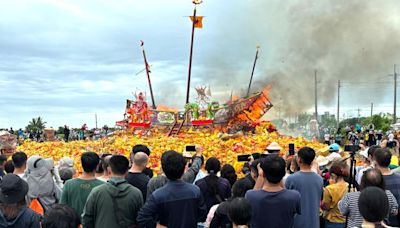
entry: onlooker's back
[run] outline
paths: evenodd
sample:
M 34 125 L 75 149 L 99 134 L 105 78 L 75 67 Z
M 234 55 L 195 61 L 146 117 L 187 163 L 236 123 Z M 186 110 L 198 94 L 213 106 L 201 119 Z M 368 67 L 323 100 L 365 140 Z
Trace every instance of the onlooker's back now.
M 81 155 L 81 161 L 83 170 L 83 174 L 78 178 L 69 180 L 65 183 L 62 194 L 61 199 L 61 203 L 66 204 L 74 209 L 80 215 L 82 214 L 86 201 L 90 193 L 94 187 L 95 187 L 105 183 L 95 178 L 95 170 L 99 162 L 99 157 L 96 153 L 92 152 L 87 152 Z
M 76 212 L 76 211 L 67 205 L 63 204 L 55 204 L 44 216 L 41 225 L 42 228 L 79 228 L 81 224 L 80 214 L 79 216 Z
M 131 160 L 132 166 L 128 173 L 126 177 L 127 181 L 133 186 L 139 189 L 142 193 L 144 201 L 146 201 L 147 191 L 147 185 L 150 179 L 147 175 L 143 173 L 143 171 L 146 167 L 148 162 L 148 155 L 142 152 L 138 152 L 135 154 L 131 154 Z
M 315 227 L 319 227 L 319 214 L 320 202 L 323 191 L 323 179 L 317 174 L 311 170 L 311 164 L 315 157 L 315 152 L 312 148 L 304 147 L 298 151 L 298 163 L 300 167 L 300 171 L 293 174 L 288 177 L 285 184 L 286 188 L 296 190 L 300 193 L 301 197 L 301 209 L 302 207 L 301 215 L 295 216 L 294 227 L 296 228 Z
M 162 156 L 161 160 L 162 168 L 166 176 L 169 180 L 163 187 L 153 192 L 142 209 L 140 210 L 137 221 L 141 227 L 155 227 L 157 223 L 169 227 L 180 228 L 197 227 L 197 223 L 205 220 L 206 214 L 206 209 L 204 201 L 199 188 L 196 186 L 180 180 L 184 172 L 186 164 L 185 160 L 182 155 L 174 151 L 167 151 Z
M 245 198 L 249 201 L 252 208 L 251 228 L 257 228 L 267 227 L 276 228 L 289 228 L 293 227 L 294 219 L 295 215 L 301 214 L 300 195 L 297 191 L 285 189 L 281 186 L 280 182 L 285 175 L 285 161 L 281 158 L 275 155 L 271 155 L 261 162 L 259 170 L 259 175 L 256 186 L 258 186 L 258 183 L 263 183 L 262 189 L 248 191 Z
M 396 198 L 398 205 L 400 202 L 400 174 L 394 173 L 389 169 L 389 167 L 392 155 L 390 151 L 391 150 L 384 148 L 386 149 L 377 149 L 374 154 L 374 161 L 375 167 L 377 167 L 381 172 L 383 176 L 385 184 L 385 189 L 390 191 L 394 196 Z M 396 227 L 400 225 L 397 216 L 390 216 L 389 219 L 389 223 L 388 225 Z
M 87 200 L 82 217 L 82 223 L 85 228 L 131 227 L 137 224 L 136 219 L 138 212 L 143 205 L 143 200 L 141 192 L 136 188 L 130 185 L 125 178 L 129 168 L 129 162 L 127 158 L 121 155 L 113 155 L 110 159 L 111 178 L 107 183 L 96 187 L 92 190 Z

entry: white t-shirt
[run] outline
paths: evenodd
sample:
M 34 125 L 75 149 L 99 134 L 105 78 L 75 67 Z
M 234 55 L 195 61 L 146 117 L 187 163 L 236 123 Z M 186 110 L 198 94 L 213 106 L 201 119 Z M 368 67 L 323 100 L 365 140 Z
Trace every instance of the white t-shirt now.
M 330 134 L 325 134 L 324 137 L 325 141 L 329 141 L 330 139 Z
M 341 155 L 336 152 L 333 152 L 331 153 L 326 157 L 329 161 L 330 162 L 334 161 L 336 159 L 340 159 L 342 158 Z

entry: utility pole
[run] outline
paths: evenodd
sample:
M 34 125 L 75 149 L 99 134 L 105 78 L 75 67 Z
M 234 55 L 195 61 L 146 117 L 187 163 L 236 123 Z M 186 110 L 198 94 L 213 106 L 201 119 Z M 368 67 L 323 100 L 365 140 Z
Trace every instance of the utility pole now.
M 394 64 L 394 103 L 393 120 L 394 125 L 397 121 L 396 111 L 397 107 L 396 104 L 397 106 L 397 77 L 396 68 L 396 64 Z
M 97 122 L 98 124 L 97 119 L 97 113 L 95 113 L 95 125 L 96 129 L 98 129 L 98 125 Z
M 337 129 L 339 129 L 339 123 L 340 107 L 340 80 L 338 80 L 337 95 L 337 117 L 336 115 L 337 119 Z
M 370 114 L 372 118 L 373 114 L 373 102 L 371 102 L 371 114 Z
M 318 104 L 317 100 L 318 102 L 317 97 L 317 70 L 315 70 L 315 118 L 318 123 L 318 109 L 317 104 Z

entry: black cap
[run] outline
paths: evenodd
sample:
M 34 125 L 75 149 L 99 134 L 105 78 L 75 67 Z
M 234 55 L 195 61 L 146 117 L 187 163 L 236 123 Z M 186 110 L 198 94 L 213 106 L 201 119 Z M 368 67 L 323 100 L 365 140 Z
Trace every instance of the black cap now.
M 23 200 L 25 197 L 29 189 L 28 184 L 17 175 L 13 174 L 6 174 L 2 179 L 0 183 L 0 202 L 7 204 L 12 204 L 17 203 Z

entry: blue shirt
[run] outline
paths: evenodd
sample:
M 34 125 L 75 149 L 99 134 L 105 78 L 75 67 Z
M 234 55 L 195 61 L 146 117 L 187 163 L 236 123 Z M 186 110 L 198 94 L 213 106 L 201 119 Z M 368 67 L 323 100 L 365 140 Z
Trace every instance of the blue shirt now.
M 197 223 L 205 220 L 207 213 L 206 207 L 200 190 L 197 186 L 180 181 L 168 181 L 164 186 L 153 192 L 147 200 L 144 206 L 140 211 L 137 218 L 137 221 L 140 227 L 156 227 L 157 222 L 164 226 L 178 228 L 197 228 Z
M 301 197 L 301 215 L 296 216 L 294 220 L 294 228 L 318 228 L 320 223 L 319 218 L 319 213 L 321 197 L 323 192 L 323 179 L 317 174 L 313 172 L 304 172 L 300 171 L 288 176 L 285 184 L 286 188 L 296 190 L 300 193 Z
M 247 192 L 245 197 L 251 205 L 252 211 L 252 218 L 250 227 L 255 228 L 261 228 L 265 227 L 272 228 L 293 228 L 294 219 L 295 215 L 301 213 L 301 203 L 299 191 L 291 190 L 284 189 L 278 192 L 268 192 L 264 190 L 251 190 Z
M 397 203 L 400 203 L 400 175 L 396 173 L 394 173 L 390 175 L 383 175 L 384 180 L 385 184 L 385 189 L 388 190 L 393 194 L 397 201 Z M 390 216 L 388 225 L 398 227 L 399 225 L 398 221 L 396 216 Z

